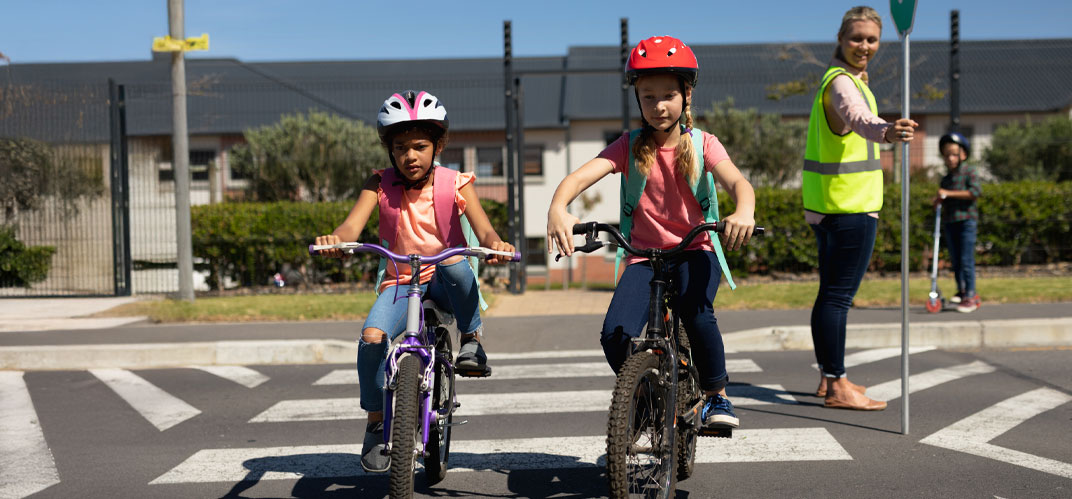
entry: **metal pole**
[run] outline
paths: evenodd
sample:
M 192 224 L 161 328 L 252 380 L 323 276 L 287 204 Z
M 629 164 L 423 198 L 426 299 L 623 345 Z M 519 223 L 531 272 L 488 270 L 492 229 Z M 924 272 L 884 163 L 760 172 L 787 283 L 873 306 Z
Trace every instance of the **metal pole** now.
M 623 132 L 628 132 L 630 128 L 630 114 L 629 91 L 629 85 L 625 75 L 626 66 L 629 55 L 628 28 L 628 18 L 623 18 L 620 18 L 620 52 L 621 80 L 622 126 Z
M 123 86 L 116 85 L 115 80 L 109 79 L 110 129 L 111 140 L 110 149 L 110 172 L 113 254 L 113 273 L 114 295 L 119 296 L 129 296 L 131 292 L 130 278 L 131 270 L 129 243 L 129 197 L 127 187 L 126 152 L 124 94 Z
M 902 426 L 902 434 L 909 434 L 909 322 L 908 311 L 909 289 L 908 277 L 909 267 L 909 193 L 910 189 L 909 160 L 909 146 L 908 142 L 902 142 L 901 169 L 902 173 L 901 182 L 902 187 L 901 200 L 902 219 L 901 224 L 901 254 L 902 294 L 901 298 L 902 316 L 901 388 Z M 909 35 L 905 34 L 903 42 L 902 118 L 909 118 L 910 95 L 909 78 Z
M 517 207 L 515 211 L 516 220 L 515 229 L 516 245 L 523 253 L 526 249 L 524 188 L 525 182 L 525 157 L 523 97 L 523 90 L 521 84 L 521 80 L 518 76 L 514 81 L 514 100 L 516 108 L 514 112 L 516 133 L 515 148 L 517 152 L 515 183 L 515 196 Z M 524 260 L 517 265 L 518 282 L 515 290 L 515 294 L 522 294 L 526 291 L 527 279 L 526 265 Z
M 515 169 L 515 121 L 513 113 L 514 109 L 514 79 L 512 63 L 512 44 L 511 21 L 507 20 L 503 23 L 504 37 L 504 93 L 506 157 L 504 166 L 507 183 L 507 205 L 508 237 L 516 247 L 521 248 L 521 243 L 514 238 L 516 210 L 515 181 L 514 175 Z M 514 265 L 509 265 L 509 277 L 508 290 L 513 293 L 517 292 L 518 278 L 518 268 Z
M 193 287 L 192 244 L 190 206 L 190 186 L 189 159 L 184 52 L 180 50 L 172 53 L 171 68 L 173 118 L 172 148 L 173 152 L 173 165 L 175 188 L 178 282 L 178 298 L 187 301 L 194 301 Z M 174 40 L 184 40 L 184 9 L 183 0 L 168 0 L 169 35 Z
M 959 131 L 960 125 L 960 115 L 959 84 L 960 80 L 959 61 L 959 10 L 951 10 L 950 53 L 950 131 Z

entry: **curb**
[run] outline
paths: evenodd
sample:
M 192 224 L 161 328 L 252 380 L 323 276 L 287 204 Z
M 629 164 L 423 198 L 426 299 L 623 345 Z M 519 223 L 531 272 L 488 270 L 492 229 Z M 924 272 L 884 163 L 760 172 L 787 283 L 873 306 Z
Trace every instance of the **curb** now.
M 0 347 L 0 370 L 76 370 L 106 368 L 146 369 L 180 367 L 195 365 L 284 365 L 307 364 L 351 364 L 356 360 L 357 342 L 332 339 L 308 340 L 269 340 L 91 345 L 26 346 Z M 958 349 L 1029 347 L 1048 347 L 1072 345 L 1072 318 L 974 321 L 910 324 L 910 345 Z M 802 350 L 812 350 L 810 326 L 782 326 L 752 329 L 723 335 L 726 349 L 736 352 Z M 848 327 L 846 348 L 872 348 L 897 347 L 901 345 L 901 323 L 852 325 Z

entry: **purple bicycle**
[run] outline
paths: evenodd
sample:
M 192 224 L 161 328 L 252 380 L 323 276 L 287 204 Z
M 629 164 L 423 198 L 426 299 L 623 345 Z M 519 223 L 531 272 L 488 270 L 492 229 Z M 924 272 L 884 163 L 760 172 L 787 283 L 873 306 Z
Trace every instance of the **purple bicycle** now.
M 385 369 L 384 440 L 387 453 L 391 455 L 389 497 L 412 497 L 417 457 L 421 458 L 425 468 L 427 485 L 433 485 L 446 477 L 453 414 L 457 406 L 451 337 L 447 327 L 455 321 L 452 314 L 439 308 L 432 300 L 422 300 L 419 278 L 421 267 L 435 264 L 457 255 L 489 258 L 495 255 L 506 256 L 515 262 L 520 261 L 520 253 L 499 251 L 481 247 L 468 248 L 464 247 L 451 248 L 432 256 L 396 254 L 379 245 L 362 243 L 341 243 L 332 245 L 309 245 L 309 253 L 315 255 L 324 250 L 337 249 L 347 253 L 376 253 L 392 261 L 410 264 L 412 277 L 406 293 L 408 305 L 405 332 L 394 339 L 389 347 Z

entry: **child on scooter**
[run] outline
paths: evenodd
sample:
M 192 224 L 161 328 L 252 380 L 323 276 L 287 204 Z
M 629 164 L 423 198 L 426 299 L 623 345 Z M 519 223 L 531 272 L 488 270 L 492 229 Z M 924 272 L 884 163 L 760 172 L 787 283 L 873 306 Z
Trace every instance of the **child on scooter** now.
M 948 242 L 951 265 L 955 277 L 958 293 L 949 300 L 957 304 L 957 312 L 968 313 L 977 309 L 981 303 L 975 285 L 975 260 L 974 256 L 979 215 L 976 201 L 982 193 L 976 167 L 966 162 L 970 154 L 970 144 L 964 136 L 957 132 L 948 132 L 939 139 L 940 154 L 948 171 L 941 180 L 939 189 L 934 204 L 942 203 L 943 231 Z

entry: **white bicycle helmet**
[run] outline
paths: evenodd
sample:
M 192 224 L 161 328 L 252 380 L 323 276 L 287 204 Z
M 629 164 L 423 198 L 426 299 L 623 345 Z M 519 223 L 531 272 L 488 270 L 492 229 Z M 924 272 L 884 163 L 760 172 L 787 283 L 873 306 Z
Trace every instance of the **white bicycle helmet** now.
M 385 140 L 387 133 L 393 128 L 399 125 L 415 122 L 427 122 L 445 131 L 450 127 L 445 108 L 436 96 L 423 91 L 418 92 L 407 90 L 401 93 L 394 94 L 385 101 L 377 116 L 377 129 L 381 140 Z

